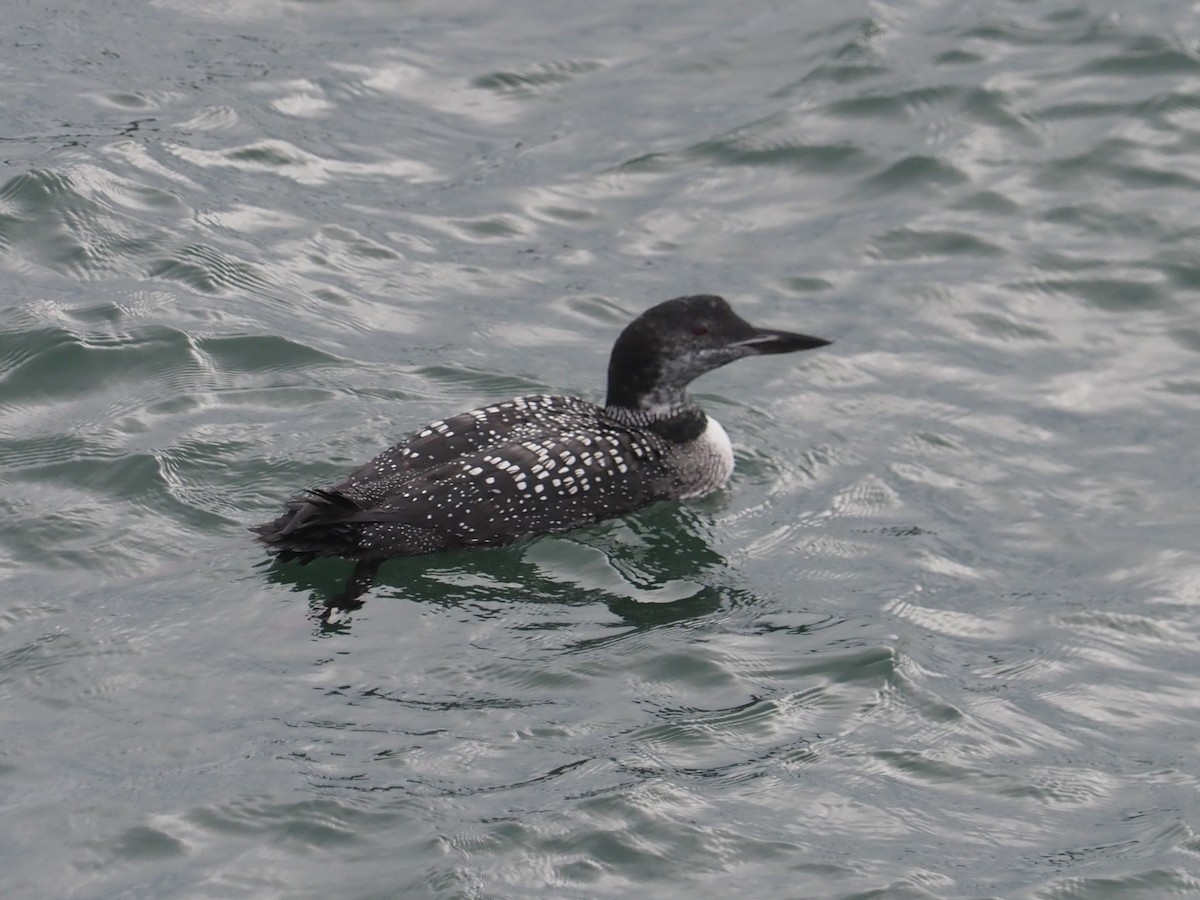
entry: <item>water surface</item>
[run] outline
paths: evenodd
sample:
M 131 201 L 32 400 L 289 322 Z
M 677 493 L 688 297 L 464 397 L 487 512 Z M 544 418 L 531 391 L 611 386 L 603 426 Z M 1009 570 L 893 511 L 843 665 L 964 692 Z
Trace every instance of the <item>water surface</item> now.
M 917 897 L 1154 898 L 1200 893 L 1200 798 L 1195 747 L 1200 611 L 1200 355 L 1200 27 L 1188 4 L 960 3 L 742 4 L 164 3 L 9 10 L 0 120 L 0 476 L 4 483 L 0 546 L 0 788 L 6 897 Z M 335 560 L 303 569 L 270 567 L 244 532 L 294 491 L 332 479 L 424 421 L 526 391 L 561 390 L 600 400 L 608 347 L 626 320 L 656 301 L 695 291 L 722 293 L 751 320 L 835 339 L 821 352 L 747 361 L 700 380 L 696 393 L 734 438 L 738 472 L 718 496 L 503 550 L 390 563 L 366 607 L 337 629 L 321 629 L 312 614 L 348 571 Z

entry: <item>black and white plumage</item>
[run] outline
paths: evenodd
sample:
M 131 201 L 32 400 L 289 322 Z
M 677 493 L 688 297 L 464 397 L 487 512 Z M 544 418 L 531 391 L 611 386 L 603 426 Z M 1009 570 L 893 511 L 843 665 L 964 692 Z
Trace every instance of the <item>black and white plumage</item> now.
M 657 501 L 696 497 L 721 487 L 733 470 L 732 447 L 723 428 L 696 405 L 685 389 L 699 375 L 747 355 L 791 352 L 825 346 L 829 341 L 801 334 L 755 328 L 735 314 L 721 297 L 702 295 L 667 300 L 640 315 L 618 336 L 609 362 L 607 403 L 603 408 L 578 398 L 552 395 L 530 395 L 476 409 L 429 425 L 385 451 L 331 487 L 309 491 L 289 501 L 282 516 L 251 529 L 280 560 L 310 561 L 318 556 L 340 556 L 357 562 L 346 588 L 330 605 L 351 606 L 371 586 L 377 567 L 388 558 L 504 545 L 528 536 L 569 530 L 627 513 Z

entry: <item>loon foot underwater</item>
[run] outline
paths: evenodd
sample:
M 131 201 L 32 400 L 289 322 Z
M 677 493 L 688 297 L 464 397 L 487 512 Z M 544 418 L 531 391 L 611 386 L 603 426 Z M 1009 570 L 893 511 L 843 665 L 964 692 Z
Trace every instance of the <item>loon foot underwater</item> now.
M 721 296 L 699 295 L 667 300 L 639 315 L 616 339 L 609 362 L 605 406 L 572 397 L 540 394 L 523 396 L 433 422 L 383 452 L 332 486 L 309 490 L 287 502 L 282 516 L 250 529 L 279 561 L 340 557 L 356 562 L 343 591 L 326 603 L 331 608 L 356 609 L 382 563 L 389 558 L 501 546 L 529 536 L 567 531 L 626 514 L 655 502 L 699 497 L 724 485 L 735 465 L 730 440 L 721 425 L 699 408 L 685 390 L 696 377 L 745 356 L 788 353 L 822 347 L 832 342 L 803 334 L 755 327 L 736 314 Z

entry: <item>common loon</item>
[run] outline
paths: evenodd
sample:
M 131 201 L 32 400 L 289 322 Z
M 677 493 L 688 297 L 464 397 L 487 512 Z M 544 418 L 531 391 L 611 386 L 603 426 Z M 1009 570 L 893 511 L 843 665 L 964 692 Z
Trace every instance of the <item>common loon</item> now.
M 828 345 L 830 341 L 801 334 L 754 327 L 736 314 L 721 296 L 699 295 L 672 299 L 648 309 L 625 328 L 614 344 L 609 366 L 605 407 L 572 397 L 540 394 L 522 396 L 432 423 L 383 452 L 330 487 L 309 490 L 287 502 L 283 516 L 252 528 L 264 545 L 282 561 L 337 556 L 356 562 L 343 591 L 327 603 L 330 607 L 353 608 L 372 585 L 377 568 L 388 558 L 505 545 L 527 536 L 565 531 L 631 512 L 656 501 L 697 497 L 719 488 L 730 477 L 734 462 L 730 439 L 717 421 L 704 413 L 684 389 L 698 376 L 745 356 L 800 351 Z

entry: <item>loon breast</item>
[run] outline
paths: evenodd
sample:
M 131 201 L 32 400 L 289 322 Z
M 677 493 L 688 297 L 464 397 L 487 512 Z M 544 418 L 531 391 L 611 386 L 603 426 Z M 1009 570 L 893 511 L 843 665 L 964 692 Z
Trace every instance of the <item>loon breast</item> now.
M 728 481 L 734 469 L 734 458 L 732 444 L 725 430 L 715 418 L 706 415 L 706 427 L 700 436 L 680 451 L 682 457 L 681 474 L 687 484 L 679 498 L 686 499 L 698 497 L 718 489 Z

